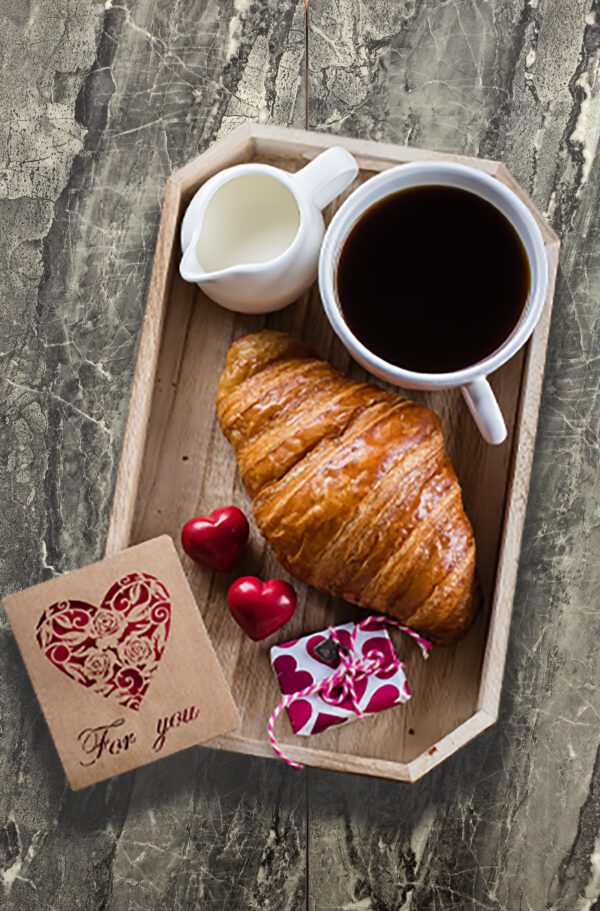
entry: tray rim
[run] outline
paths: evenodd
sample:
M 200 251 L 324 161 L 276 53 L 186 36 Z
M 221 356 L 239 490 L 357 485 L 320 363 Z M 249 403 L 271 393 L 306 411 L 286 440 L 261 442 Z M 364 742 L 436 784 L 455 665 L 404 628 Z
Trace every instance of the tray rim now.
M 106 541 L 105 557 L 129 547 L 138 486 L 140 480 L 165 317 L 165 302 L 173 271 L 172 242 L 178 242 L 177 226 L 183 204 L 200 177 L 206 178 L 236 157 L 241 159 L 252 152 L 277 153 L 289 146 L 309 160 L 331 146 L 342 145 L 358 159 L 361 169 L 379 171 L 408 161 L 431 160 L 461 161 L 483 170 L 507 184 L 530 208 L 542 231 L 549 262 L 549 282 L 543 315 L 527 345 L 522 372 L 498 556 L 496 575 L 475 712 L 426 751 L 407 763 L 367 758 L 315 748 L 285 745 L 288 756 L 306 765 L 414 782 L 496 722 L 498 717 L 528 494 L 532 469 L 560 246 L 559 238 L 502 162 L 305 130 L 252 123 L 243 124 L 173 173 L 166 181 L 162 211 L 130 395 L 129 410 L 125 428 Z M 205 746 L 273 758 L 268 744 L 233 734 L 208 741 Z

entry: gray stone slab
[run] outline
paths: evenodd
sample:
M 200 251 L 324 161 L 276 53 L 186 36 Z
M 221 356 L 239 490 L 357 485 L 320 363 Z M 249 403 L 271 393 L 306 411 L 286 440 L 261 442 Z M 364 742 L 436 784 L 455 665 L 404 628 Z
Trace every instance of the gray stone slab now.
M 311 40 L 311 121 L 323 129 L 504 160 L 560 234 L 563 244 L 543 402 L 500 722 L 414 787 L 311 772 L 310 791 L 309 907 L 315 911 L 336 908 L 417 910 L 479 908 L 500 911 L 573 911 L 600 907 L 598 865 L 598 727 L 600 666 L 596 644 L 600 626 L 594 598 L 600 586 L 598 509 L 599 347 L 597 328 L 600 276 L 597 145 L 599 136 L 598 49 L 600 38 L 597 5 L 578 2 L 499 2 L 343 3 L 313 0 Z
M 78 794 L 70 793 L 3 615 L 0 621 L 0 905 L 8 911 L 141 911 L 198 909 L 416 911 L 479 908 L 512 911 L 589 911 L 600 906 L 598 863 L 598 669 L 596 593 L 600 585 L 597 507 L 599 434 L 597 313 L 600 288 L 597 143 L 600 135 L 598 89 L 599 16 L 598 0 L 399 0 L 311 0 L 309 125 L 340 133 L 504 159 L 561 235 L 564 247 L 500 724 L 415 786 L 314 771 L 300 774 L 272 762 L 196 749 Z M 206 0 L 24 4 L 6 0 L 0 11 L 0 387 L 0 592 L 7 593 L 95 559 L 102 553 L 165 177 L 172 170 L 246 119 L 304 125 L 304 0 Z
M 0 589 L 4 594 L 91 561 L 102 554 L 165 178 L 170 172 L 247 118 L 303 125 L 304 6 L 293 2 L 166 2 L 56 4 L 38 0 L 32 4 L 6 3 L 1 9 L 0 244 Z M 304 788 L 284 766 L 202 750 L 192 751 L 78 794 L 69 793 L 48 733 L 2 614 L 0 637 L 0 907 L 13 911 L 233 908 L 295 910 L 304 906 L 305 858 Z

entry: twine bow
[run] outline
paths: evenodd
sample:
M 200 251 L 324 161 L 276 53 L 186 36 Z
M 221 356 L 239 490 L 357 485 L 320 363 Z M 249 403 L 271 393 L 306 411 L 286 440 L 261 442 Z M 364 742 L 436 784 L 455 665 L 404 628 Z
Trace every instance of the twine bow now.
M 311 684 L 303 689 L 284 696 L 273 711 L 267 726 L 268 735 L 273 751 L 291 767 L 302 770 L 303 765 L 292 760 L 286 756 L 280 747 L 274 731 L 276 721 L 280 713 L 298 700 L 319 694 L 325 702 L 334 705 L 339 705 L 347 699 L 358 718 L 363 717 L 364 713 L 360 706 L 356 693 L 356 684 L 372 675 L 381 673 L 388 674 L 404 667 L 404 663 L 400 661 L 395 653 L 391 661 L 387 660 L 383 653 L 377 649 L 371 649 L 363 656 L 358 656 L 354 650 L 359 630 L 365 630 L 372 626 L 376 629 L 377 625 L 395 628 L 412 638 L 418 645 L 424 658 L 427 658 L 432 644 L 413 630 L 390 618 L 369 616 L 354 626 L 350 638 L 350 647 L 346 648 L 341 641 L 335 628 L 331 626 L 327 630 L 329 638 L 335 642 L 338 648 L 339 664 L 330 676 Z

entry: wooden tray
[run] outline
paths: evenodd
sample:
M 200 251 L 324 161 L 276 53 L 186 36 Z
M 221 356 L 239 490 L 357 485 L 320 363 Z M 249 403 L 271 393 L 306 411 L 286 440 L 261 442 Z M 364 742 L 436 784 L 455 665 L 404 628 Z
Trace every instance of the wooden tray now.
M 477 539 L 479 572 L 486 605 L 475 627 L 459 645 L 450 649 L 436 648 L 426 664 L 411 644 L 399 643 L 408 661 L 408 674 L 414 696 L 407 705 L 309 738 L 294 737 L 286 717 L 277 728 L 290 757 L 309 765 L 414 781 L 496 721 L 499 703 L 535 437 L 559 245 L 559 240 L 501 163 L 280 128 L 250 125 L 240 128 L 171 176 L 167 185 L 106 548 L 108 554 L 167 531 L 179 546 L 179 528 L 190 515 L 235 502 L 250 515 L 249 503 L 238 477 L 233 452 L 220 432 L 214 409 L 215 388 L 232 339 L 265 326 L 286 330 L 305 339 L 320 354 L 357 377 L 365 376 L 337 341 L 323 313 L 316 287 L 291 307 L 267 317 L 235 315 L 219 307 L 178 276 L 180 220 L 188 202 L 200 185 L 221 168 L 245 161 L 267 162 L 294 171 L 331 145 L 343 145 L 357 158 L 361 169 L 357 183 L 390 166 L 417 160 L 436 159 L 459 160 L 486 171 L 514 189 L 534 212 L 545 240 L 550 264 L 548 299 L 541 321 L 527 346 L 491 378 L 508 426 L 508 441 L 498 448 L 484 444 L 457 390 L 429 395 L 410 394 L 432 405 L 441 417 Z M 268 660 L 269 644 L 357 616 L 358 610 L 296 583 L 300 604 L 292 622 L 268 643 L 255 644 L 243 635 L 225 607 L 225 593 L 233 577 L 214 576 L 183 556 L 183 563 L 243 718 L 240 732 L 211 742 L 210 746 L 272 757 L 266 734 L 267 720 L 280 695 Z M 235 574 L 284 575 L 254 527 L 250 546 Z

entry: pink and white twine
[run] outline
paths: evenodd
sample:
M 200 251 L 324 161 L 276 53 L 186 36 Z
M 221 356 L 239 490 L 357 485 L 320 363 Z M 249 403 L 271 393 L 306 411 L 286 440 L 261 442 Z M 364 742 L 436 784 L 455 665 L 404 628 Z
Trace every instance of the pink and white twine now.
M 427 658 L 432 644 L 413 630 L 390 618 L 375 616 L 368 616 L 355 625 L 351 633 L 350 647 L 346 648 L 342 643 L 335 628 L 331 626 L 327 629 L 328 635 L 338 646 L 339 664 L 330 676 L 293 693 L 283 696 L 271 715 L 267 728 L 269 740 L 275 754 L 293 768 L 302 769 L 303 765 L 288 758 L 280 747 L 274 730 L 277 719 L 281 712 L 297 700 L 319 694 L 323 700 L 332 705 L 339 705 L 348 698 L 352 708 L 360 719 L 364 714 L 359 705 L 355 689 L 358 682 L 374 674 L 388 674 L 405 667 L 395 654 L 393 660 L 385 663 L 386 658 L 378 649 L 372 649 L 362 658 L 355 653 L 356 640 L 359 630 L 366 630 L 371 623 L 394 628 L 407 635 L 414 640 L 420 649 L 423 657 Z

